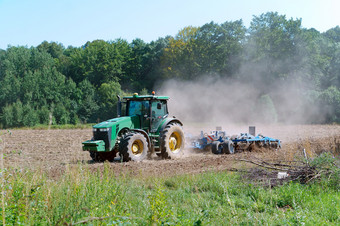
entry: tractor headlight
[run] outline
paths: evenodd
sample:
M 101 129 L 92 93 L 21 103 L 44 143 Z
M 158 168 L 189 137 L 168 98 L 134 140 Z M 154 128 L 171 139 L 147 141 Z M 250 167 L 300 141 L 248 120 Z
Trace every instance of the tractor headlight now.
M 99 128 L 100 132 L 104 132 L 109 131 L 109 128 L 100 128 L 100 130 Z
M 93 132 L 96 132 L 98 130 L 95 128 L 93 128 Z

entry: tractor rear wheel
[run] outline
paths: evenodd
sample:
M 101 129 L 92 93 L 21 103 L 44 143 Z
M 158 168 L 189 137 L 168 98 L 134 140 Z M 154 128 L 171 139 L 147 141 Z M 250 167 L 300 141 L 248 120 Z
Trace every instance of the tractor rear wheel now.
M 113 161 L 116 156 L 117 153 L 114 149 L 113 151 L 107 152 L 100 152 L 90 151 L 90 155 L 93 161 L 96 162 Z
M 163 158 L 167 159 L 171 159 L 178 158 L 182 156 L 183 156 L 184 146 L 185 141 L 184 140 L 184 133 L 182 128 L 181 125 L 177 124 L 170 124 L 166 126 L 162 132 L 161 139 L 161 146 L 160 144 L 161 150 L 161 154 Z
M 120 155 L 122 160 L 126 162 L 131 160 L 134 161 L 141 161 L 146 159 L 149 150 L 148 149 L 148 144 L 147 140 L 143 134 L 135 132 L 131 133 L 129 133 L 124 136 L 123 137 L 120 143 Z
M 229 141 L 224 142 L 223 145 L 223 153 L 226 154 L 233 154 L 234 152 L 234 146 L 233 142 L 229 140 Z

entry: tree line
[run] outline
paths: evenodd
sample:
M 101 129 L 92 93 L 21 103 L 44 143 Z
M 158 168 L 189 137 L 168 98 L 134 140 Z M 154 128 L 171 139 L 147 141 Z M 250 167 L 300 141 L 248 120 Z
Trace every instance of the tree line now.
M 291 112 L 279 107 L 282 96 L 274 92 L 275 87 L 295 84 L 296 92 L 306 100 L 295 108 L 303 108 L 307 114 L 317 106 L 319 110 L 310 122 L 323 123 L 340 122 L 340 26 L 334 27 L 322 33 L 314 29 L 302 28 L 301 19 L 289 19 L 272 11 L 258 16 L 254 16 L 249 27 L 245 27 L 242 20 L 228 21 L 221 24 L 211 22 L 199 27 L 188 26 L 180 30 L 177 35 L 163 37 L 149 43 L 137 38 L 131 42 L 121 39 L 110 41 L 96 40 L 77 47 L 70 46 L 66 48 L 61 43 L 44 41 L 36 47 L 10 46 L 5 50 L 0 50 L 0 124 L 2 128 L 29 126 L 40 124 L 71 124 L 101 121 L 116 116 L 117 93 L 122 95 L 137 91 L 142 94 L 152 91 L 155 85 L 168 79 L 193 80 L 206 76 L 216 75 L 236 81 L 250 83 L 262 88 L 259 97 L 265 105 L 270 105 L 278 116 L 275 120 L 283 121 L 290 116 Z M 321 112 L 324 117 L 317 117 Z

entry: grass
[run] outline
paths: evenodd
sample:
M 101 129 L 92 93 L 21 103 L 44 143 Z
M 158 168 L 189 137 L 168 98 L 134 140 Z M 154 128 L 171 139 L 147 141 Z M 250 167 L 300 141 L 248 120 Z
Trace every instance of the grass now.
M 118 177 L 110 170 L 109 163 L 104 163 L 100 170 L 93 172 L 87 164 L 80 164 L 72 168 L 67 168 L 65 174 L 60 178 L 53 180 L 49 178 L 41 171 L 32 171 L 3 169 L 1 173 L 3 197 L 5 201 L 1 211 L 0 221 L 10 225 L 41 225 L 84 224 L 98 225 L 105 224 L 166 225 L 277 225 L 287 224 L 292 225 L 340 225 L 340 196 L 338 183 L 331 183 L 326 177 L 317 183 L 305 185 L 292 182 L 279 187 L 272 188 L 253 185 L 241 179 L 239 174 L 227 172 L 211 172 L 195 175 L 185 175 L 170 177 L 148 178 L 138 178 L 127 175 L 122 175 Z

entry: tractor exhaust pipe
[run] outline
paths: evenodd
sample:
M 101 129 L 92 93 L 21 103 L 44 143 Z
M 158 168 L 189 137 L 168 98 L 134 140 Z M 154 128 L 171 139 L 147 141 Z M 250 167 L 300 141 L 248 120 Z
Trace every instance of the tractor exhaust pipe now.
M 117 107 L 117 117 L 120 117 L 121 115 L 121 98 L 118 94 L 117 96 L 118 100 Z

